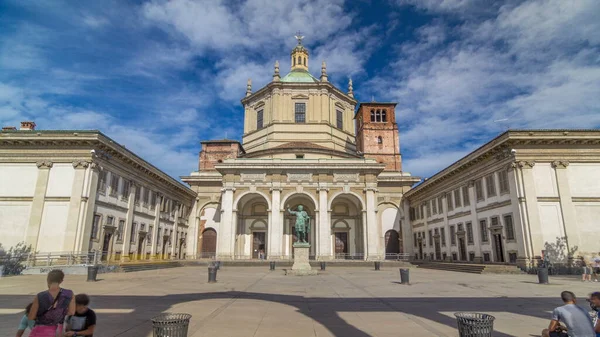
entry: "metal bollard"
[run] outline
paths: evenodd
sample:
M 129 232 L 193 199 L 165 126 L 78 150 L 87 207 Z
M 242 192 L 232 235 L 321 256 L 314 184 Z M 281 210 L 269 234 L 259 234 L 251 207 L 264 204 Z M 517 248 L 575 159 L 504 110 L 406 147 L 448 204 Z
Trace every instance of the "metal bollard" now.
M 548 268 L 539 268 L 538 271 L 538 278 L 539 284 L 549 284 L 548 272 Z
M 88 266 L 87 271 L 87 282 L 96 282 L 97 280 L 98 266 Z
M 269 266 L 270 264 L 270 269 L 271 271 L 275 270 L 275 263 L 274 261 L 270 261 Z
M 376 261 L 378 262 L 374 262 L 375 270 L 377 270 L 375 271 L 380 270 L 380 262 Z
M 320 262 L 320 269 L 324 271 L 325 269 L 326 271 L 326 262 Z
M 400 268 L 399 270 L 400 272 L 401 284 L 409 284 L 409 269 L 404 268 Z
M 215 283 L 218 281 L 216 280 L 217 274 L 217 268 L 214 266 L 209 266 L 208 269 L 208 283 Z

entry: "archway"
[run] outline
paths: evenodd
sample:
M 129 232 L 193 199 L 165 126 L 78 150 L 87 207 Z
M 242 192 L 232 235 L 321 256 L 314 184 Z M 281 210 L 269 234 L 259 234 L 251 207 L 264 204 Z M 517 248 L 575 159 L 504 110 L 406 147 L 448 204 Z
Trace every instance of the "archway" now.
M 283 255 L 288 258 L 293 258 L 293 253 L 292 244 L 296 241 L 295 228 L 295 223 L 296 217 L 288 212 L 288 208 L 293 211 L 296 211 L 299 205 L 303 205 L 303 210 L 307 212 L 310 218 L 310 229 L 308 241 L 311 245 L 309 258 L 314 260 L 317 241 L 316 240 L 317 225 L 316 212 L 316 206 L 312 196 L 302 193 L 295 193 L 284 198 L 282 205 L 284 209 L 284 222 L 283 239 L 284 249 Z
M 395 230 L 388 230 L 385 234 L 385 247 L 386 259 L 397 259 L 398 254 L 400 253 L 399 236 L 398 232 Z
M 215 257 L 216 253 L 217 237 L 217 232 L 212 228 L 208 228 L 203 231 L 202 234 L 201 256 L 204 258 L 210 258 Z
M 239 198 L 236 205 L 237 213 L 236 243 L 234 249 L 234 259 L 267 259 L 269 237 L 268 232 L 269 218 L 268 220 L 269 201 L 263 194 L 257 193 L 247 193 Z
M 345 193 L 334 196 L 330 203 L 331 225 L 331 234 L 329 240 L 331 240 L 333 252 L 336 259 L 356 259 L 361 260 L 365 258 L 365 230 L 362 218 L 362 202 L 356 195 L 348 193 Z

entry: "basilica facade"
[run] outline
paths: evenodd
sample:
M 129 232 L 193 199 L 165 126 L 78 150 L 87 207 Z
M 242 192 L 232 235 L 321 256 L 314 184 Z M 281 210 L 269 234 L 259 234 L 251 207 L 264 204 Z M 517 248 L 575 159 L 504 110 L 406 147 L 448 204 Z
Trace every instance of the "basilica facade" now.
M 325 61 L 321 66 L 321 75 L 317 78 L 309 72 L 309 52 L 298 38 L 298 44 L 291 52 L 291 71 L 282 77 L 277 61 L 274 67 L 273 80 L 264 87 L 254 92 L 249 79 L 245 96 L 241 102 L 244 107 L 244 131 L 241 142 L 226 139 L 202 142 L 198 170 L 182 178 L 198 195 L 193 212 L 197 217 L 189 235 L 198 239 L 188 242 L 187 255 L 191 257 L 215 257 L 219 259 L 250 259 L 262 257 L 269 259 L 289 259 L 293 257 L 294 217 L 288 212 L 302 205 L 311 218 L 309 238 L 311 258 L 319 260 L 350 259 L 379 260 L 391 255 L 402 253 L 403 241 L 410 240 L 412 234 L 401 230 L 405 214 L 400 206 L 402 197 L 419 179 L 402 170 L 398 131 L 395 113 L 395 103 L 359 103 L 354 97 L 351 80 L 345 92 L 328 81 Z

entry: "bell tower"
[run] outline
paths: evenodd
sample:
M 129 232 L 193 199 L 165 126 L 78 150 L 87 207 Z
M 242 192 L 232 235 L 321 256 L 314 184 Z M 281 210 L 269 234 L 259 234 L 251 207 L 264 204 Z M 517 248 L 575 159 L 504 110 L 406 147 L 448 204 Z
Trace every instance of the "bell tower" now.
M 365 158 L 374 159 L 379 163 L 386 164 L 384 171 L 402 171 L 398 129 L 395 114 L 395 107 L 398 103 L 388 103 L 371 102 L 367 103 L 360 103 L 358 110 L 355 116 L 356 138 L 357 151 L 361 153 Z
M 291 55 L 291 71 L 304 71 L 308 72 L 308 60 L 309 56 L 308 51 L 302 44 L 303 37 L 299 31 L 295 37 L 297 39 L 297 43 L 296 47 L 292 50 Z

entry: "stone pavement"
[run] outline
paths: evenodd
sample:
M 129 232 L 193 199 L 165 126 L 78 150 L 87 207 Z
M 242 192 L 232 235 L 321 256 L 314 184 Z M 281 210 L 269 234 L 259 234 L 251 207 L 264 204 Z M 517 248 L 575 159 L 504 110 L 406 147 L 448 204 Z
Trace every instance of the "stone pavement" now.
M 189 313 L 193 315 L 190 326 L 189 337 L 212 336 L 359 336 L 458 336 L 453 312 L 464 311 L 486 312 L 496 316 L 495 326 L 496 336 L 536 336 L 549 322 L 549 312 L 560 303 L 559 295 L 562 290 L 572 290 L 581 298 L 580 305 L 586 306 L 583 297 L 593 291 L 600 290 L 600 283 L 583 283 L 573 278 L 553 278 L 550 285 L 538 285 L 536 275 L 477 275 L 431 270 L 411 269 L 411 286 L 400 285 L 398 268 L 385 268 L 378 272 L 368 268 L 332 267 L 317 276 L 300 277 L 285 276 L 281 269 L 269 273 L 268 267 L 224 267 L 218 273 L 218 284 L 207 284 L 207 267 L 186 267 L 166 270 L 99 275 L 100 282 L 87 283 L 84 276 L 68 275 L 63 287 L 89 294 L 92 299 L 92 306 L 98 313 L 98 325 L 96 337 L 115 336 L 147 337 L 152 335 L 150 318 L 164 311 Z M 44 289 L 45 277 L 36 275 L 0 278 L 0 336 L 13 336 L 23 309 L 38 291 Z

